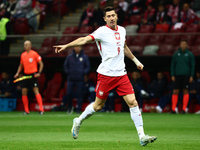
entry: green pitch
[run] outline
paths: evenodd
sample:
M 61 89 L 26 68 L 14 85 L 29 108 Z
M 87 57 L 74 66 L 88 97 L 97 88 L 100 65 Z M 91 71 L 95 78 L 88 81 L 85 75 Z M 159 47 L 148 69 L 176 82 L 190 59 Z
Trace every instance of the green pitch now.
M 155 135 L 159 138 L 155 142 L 143 147 L 140 146 L 138 136 L 134 125 L 130 117 L 129 113 L 97 113 L 83 123 L 80 130 L 78 139 L 74 140 L 71 135 L 71 127 L 73 118 L 78 116 L 75 114 L 69 115 L 63 112 L 46 112 L 44 116 L 38 115 L 38 112 L 33 112 L 29 115 L 22 115 L 21 112 L 0 112 L 0 150 L 67 150 L 65 149 L 76 150 L 139 150 L 143 149 L 148 150 L 199 150 L 200 146 L 199 142 L 200 138 L 200 116 L 192 114 L 180 115 L 182 114 L 161 114 L 143 113 L 143 116 L 145 133 L 151 135 Z

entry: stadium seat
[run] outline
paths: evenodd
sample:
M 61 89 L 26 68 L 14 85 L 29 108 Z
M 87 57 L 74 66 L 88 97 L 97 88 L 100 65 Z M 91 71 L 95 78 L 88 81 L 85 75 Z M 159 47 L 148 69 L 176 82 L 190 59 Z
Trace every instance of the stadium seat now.
M 196 46 L 191 46 L 190 49 L 192 53 L 196 56 L 199 56 L 200 54 L 200 45 L 194 45 Z
M 166 44 L 168 45 L 160 45 L 158 52 L 158 55 L 173 55 L 174 51 L 174 46 L 172 45 Z
M 171 33 L 180 33 L 185 31 L 186 29 L 186 25 L 184 23 L 180 28 L 176 28 L 176 25 L 173 25 L 170 30 Z
M 133 24 L 139 24 L 141 21 L 141 16 L 139 15 L 134 15 L 130 16 L 129 20 L 130 18 L 130 23 Z
M 93 27 L 91 26 L 84 26 L 80 28 L 78 32 L 80 34 L 88 34 L 92 33 L 93 29 Z
M 133 36 L 137 34 L 138 26 L 139 25 L 128 25 L 126 26 L 125 27 L 126 31 L 126 35 L 132 35 Z
M 60 10 L 60 15 L 63 16 L 68 12 L 68 7 L 66 5 L 66 1 L 68 0 L 54 0 L 52 4 L 52 10 L 51 10 L 53 14 L 58 14 Z M 60 7 L 59 5 L 60 2 Z
M 157 55 L 157 51 L 159 50 L 159 46 L 157 45 L 147 45 L 146 47 L 145 45 L 143 52 L 142 51 L 143 55 Z
M 148 71 L 143 71 L 141 72 L 141 76 L 145 81 L 146 86 L 149 82 L 150 84 L 151 79 L 149 74 Z
M 73 34 L 77 33 L 78 29 L 78 27 L 74 26 L 70 27 L 66 27 L 64 32 L 62 33 L 65 34 Z
M 153 35 L 151 36 L 150 36 L 148 41 L 146 45 L 161 45 L 164 39 L 164 35 Z
M 62 79 L 62 74 L 60 73 L 55 73 L 53 77 L 49 82 L 48 80 L 47 87 L 44 92 L 43 94 L 44 96 L 44 101 L 51 101 L 52 98 L 58 98 L 59 91 L 61 87 Z
M 152 25 L 142 25 L 139 30 L 138 33 L 152 33 L 154 29 L 154 26 Z
M 133 36 L 129 35 L 127 35 L 126 38 L 126 43 L 128 46 L 133 45 L 133 38 L 134 40 Z
M 155 28 L 154 33 L 165 33 L 169 31 L 169 27 L 171 27 L 167 24 L 157 24 Z
M 44 39 L 42 43 L 42 47 L 51 47 L 49 46 L 53 47 L 56 43 L 57 41 L 57 37 L 48 37 Z
M 53 52 L 54 54 L 53 47 L 51 46 L 46 46 L 39 48 L 37 51 L 40 56 L 44 56 L 51 55 Z
M 167 35 L 164 37 L 163 44 L 165 45 L 169 44 L 170 45 L 176 46 L 180 45 L 181 35 L 173 35 L 173 33 L 170 34 L 172 35 Z
M 31 30 L 30 26 L 28 24 L 28 19 L 26 18 L 17 18 L 19 19 L 15 19 L 12 23 L 13 30 L 14 34 L 30 34 L 30 30 Z
M 188 25 L 187 26 L 187 27 L 185 31 L 186 32 L 195 33 L 200 31 L 200 25 L 198 24 L 190 24 Z
M 169 72 L 168 71 L 164 71 L 166 72 L 163 72 L 164 76 L 167 80 L 168 83 L 172 82 L 171 81 L 171 77 Z
M 144 36 L 146 35 L 142 36 L 138 36 L 134 37 L 133 42 L 132 46 L 133 45 L 138 46 L 142 46 L 146 45 L 147 41 L 148 43 L 149 37 L 150 36 Z
M 199 45 L 200 43 L 200 35 L 197 35 L 196 39 L 194 43 L 194 45 Z
M 84 52 L 87 56 L 92 57 L 99 56 L 99 52 L 97 46 L 94 44 L 88 44 L 83 47 L 84 51 Z
M 62 36 L 59 40 L 57 44 L 60 45 L 66 44 L 73 41 L 75 38 L 71 36 Z
M 88 78 L 89 80 L 90 78 L 93 82 L 95 86 L 97 82 L 97 73 L 95 72 L 90 72 Z
M 128 46 L 131 51 L 134 55 L 142 55 L 143 49 L 143 47 L 141 46 L 137 46 L 131 45 L 133 46 Z
M 196 38 L 197 40 L 197 35 L 187 33 L 189 34 L 181 36 L 181 41 L 182 39 L 187 40 L 189 46 L 190 45 L 194 45 L 195 43 Z
M 46 79 L 46 75 L 43 73 L 41 73 L 39 78 L 38 78 L 39 92 L 42 94 L 43 94 L 45 87 Z M 44 95 L 42 95 L 42 96 L 43 96 Z

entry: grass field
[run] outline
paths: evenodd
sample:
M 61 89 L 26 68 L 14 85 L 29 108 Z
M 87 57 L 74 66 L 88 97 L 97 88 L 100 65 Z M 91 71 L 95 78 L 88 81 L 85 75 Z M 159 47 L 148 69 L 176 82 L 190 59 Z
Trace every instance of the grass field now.
M 200 150 L 200 115 L 188 114 L 184 115 L 178 114 L 174 115 L 168 114 L 161 114 L 143 113 L 143 116 L 145 133 L 151 135 L 155 135 L 159 138 L 155 142 L 143 147 L 140 146 L 138 136 L 134 125 L 130 117 L 129 113 L 97 113 L 89 119 L 86 120 L 81 126 L 78 139 L 74 140 L 71 135 L 72 119 L 78 115 L 76 114 L 69 115 L 64 112 L 46 112 L 44 116 L 38 115 L 38 112 L 33 112 L 29 115 L 22 115 L 22 112 L 0 112 L 0 150 L 55 150 L 59 149 L 92 150 L 141 150 L 145 149 L 148 150 Z

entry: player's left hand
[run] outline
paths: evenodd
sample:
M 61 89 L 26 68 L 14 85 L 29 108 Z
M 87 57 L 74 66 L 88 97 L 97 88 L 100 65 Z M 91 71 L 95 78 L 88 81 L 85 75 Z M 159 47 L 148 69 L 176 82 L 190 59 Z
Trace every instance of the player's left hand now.
M 58 46 L 53 46 L 55 49 L 55 53 L 59 53 L 67 48 L 67 46 L 61 45 L 56 45 Z
M 40 77 L 40 73 L 37 73 L 33 76 L 36 78 Z
M 143 71 L 143 66 L 144 68 L 143 64 L 141 64 L 137 66 L 138 69 L 142 71 Z

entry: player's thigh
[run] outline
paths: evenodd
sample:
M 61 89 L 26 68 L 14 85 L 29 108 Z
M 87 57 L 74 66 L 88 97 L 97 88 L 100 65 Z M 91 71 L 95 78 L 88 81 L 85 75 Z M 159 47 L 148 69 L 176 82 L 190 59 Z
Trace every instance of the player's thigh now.
M 93 105 L 94 110 L 97 111 L 101 110 L 104 106 L 106 101 L 106 99 L 101 99 L 97 97 L 96 97 L 95 101 Z
M 123 98 L 129 107 L 130 108 L 137 106 L 138 104 L 135 97 L 135 94 L 129 94 L 124 96 L 123 97 Z
M 35 95 L 39 94 L 39 88 L 37 87 L 33 87 L 33 91 Z
M 22 95 L 27 95 L 28 91 L 28 88 L 23 87 L 22 90 Z

